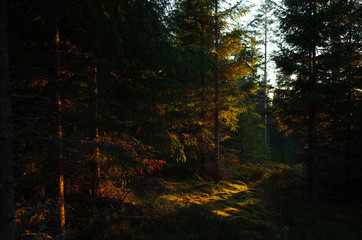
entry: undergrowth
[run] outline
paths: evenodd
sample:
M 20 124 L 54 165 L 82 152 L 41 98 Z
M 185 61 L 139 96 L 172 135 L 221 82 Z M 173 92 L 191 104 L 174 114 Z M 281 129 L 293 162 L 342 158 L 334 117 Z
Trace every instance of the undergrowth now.
M 349 199 L 343 198 L 343 196 L 338 196 L 341 200 L 337 202 L 333 199 L 316 199 L 308 194 L 302 165 L 298 165 L 293 168 L 287 168 L 282 171 L 275 171 L 263 182 L 263 188 L 268 190 L 268 198 L 272 200 L 278 212 L 279 224 L 278 232 L 275 236 L 276 239 L 287 240 L 353 240 L 362 239 L 362 203 L 357 204 Z
M 215 183 L 202 180 L 196 176 L 184 178 L 178 178 L 166 181 L 162 178 L 152 178 L 134 191 L 134 203 L 142 206 L 142 214 L 135 214 L 124 209 L 111 212 L 93 221 L 82 239 L 110 239 L 114 240 L 125 239 L 221 239 L 270 240 L 335 240 L 339 239 L 348 240 L 362 239 L 362 205 L 344 205 L 313 200 L 307 197 L 303 166 L 298 164 L 292 167 L 284 164 L 269 162 L 262 164 L 241 164 L 237 162 L 230 161 L 223 170 L 225 180 Z M 86 238 L 95 233 L 97 237 Z
M 217 183 L 208 182 L 196 179 L 180 182 L 168 182 L 179 192 L 166 192 L 153 201 L 152 213 L 153 217 L 147 223 L 142 226 L 131 225 L 128 231 L 117 234 L 111 239 L 257 239 L 265 239 L 269 236 L 273 235 L 275 231 L 273 224 L 267 214 L 261 200 L 256 197 L 256 192 L 240 180 L 225 181 L 221 181 Z

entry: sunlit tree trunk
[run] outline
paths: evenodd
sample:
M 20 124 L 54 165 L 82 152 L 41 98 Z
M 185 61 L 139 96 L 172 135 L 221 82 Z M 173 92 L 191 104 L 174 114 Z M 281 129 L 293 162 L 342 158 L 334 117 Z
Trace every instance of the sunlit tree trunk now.
M 55 90 L 54 95 L 55 93 L 56 115 L 56 130 L 57 130 L 55 143 L 57 152 L 56 161 L 55 163 L 57 171 L 58 185 L 58 199 L 59 221 L 60 239 L 66 239 L 65 218 L 65 198 L 64 185 L 63 162 L 63 158 L 62 141 L 63 137 L 62 120 L 62 99 L 60 94 L 58 90 Z M 56 33 L 54 43 L 54 48 L 52 49 L 53 59 L 50 75 L 50 79 L 52 87 L 56 87 L 57 83 L 59 83 L 60 77 L 60 38 L 59 29 L 56 25 Z
M 63 138 L 62 123 L 61 117 L 62 107 L 61 97 L 57 94 L 57 100 L 58 114 L 57 118 L 58 140 L 57 146 L 58 150 L 58 164 L 59 192 L 58 202 L 59 208 L 59 212 L 60 220 L 59 218 L 60 226 L 60 233 L 61 239 L 65 239 L 66 230 L 65 227 L 65 204 L 64 181 L 63 166 L 62 162 L 63 162 L 62 139 Z
M 198 136 L 198 145 L 197 158 L 200 164 L 199 174 L 203 177 L 208 178 L 209 178 L 211 174 L 211 170 L 213 171 L 210 166 L 212 163 L 207 157 L 208 151 L 207 144 L 202 133 L 201 132 Z M 200 101 L 201 105 L 205 105 L 207 104 L 206 95 L 206 88 L 205 77 L 201 77 L 201 84 Z M 206 113 L 204 108 L 200 108 L 200 119 L 205 122 L 206 117 Z
M 96 65 L 93 69 L 93 77 L 91 78 L 90 89 L 90 109 L 94 124 L 91 131 L 93 132 L 91 137 L 94 143 L 96 144 L 98 143 L 99 133 L 98 124 L 97 122 L 99 117 L 98 108 L 98 101 L 97 96 L 98 98 L 97 77 L 97 68 Z M 93 154 L 93 164 L 92 189 L 92 195 L 96 197 L 99 197 L 101 193 L 100 192 L 100 176 L 101 178 L 100 165 L 99 146 L 97 145 L 93 147 L 92 156 Z
M 0 0 L 0 239 L 5 240 L 15 240 L 14 213 L 14 188 L 13 167 L 13 163 L 11 145 L 11 138 L 10 134 L 11 126 L 11 105 L 9 93 L 10 87 L 8 65 L 8 49 L 7 26 L 7 4 L 6 0 Z

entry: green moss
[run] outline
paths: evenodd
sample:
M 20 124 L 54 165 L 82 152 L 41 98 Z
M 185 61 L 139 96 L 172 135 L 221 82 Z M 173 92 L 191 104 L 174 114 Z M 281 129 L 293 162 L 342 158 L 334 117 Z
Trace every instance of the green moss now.
M 156 207 L 163 214 L 155 214 L 153 218 L 146 224 L 140 227 L 131 226 L 128 231 L 116 235 L 113 239 L 257 239 L 267 239 L 275 233 L 273 224 L 267 214 L 263 206 L 262 201 L 255 196 L 255 191 L 249 187 L 243 182 L 238 180 L 228 181 L 221 181 L 218 183 L 213 183 L 193 179 L 195 180 L 173 182 L 169 184 L 178 189 L 178 193 L 172 193 L 163 195 L 159 203 Z M 166 206 L 173 205 L 173 211 Z
M 265 163 L 257 165 L 248 165 L 250 171 L 263 172 L 263 177 L 256 182 L 248 184 L 240 180 L 229 180 L 216 183 L 204 181 L 195 177 L 188 179 L 167 182 L 163 180 L 151 182 L 137 200 L 145 206 L 144 214 L 140 219 L 123 217 L 116 218 L 104 225 L 109 229 L 110 222 L 119 228 L 108 230 L 105 238 L 114 240 L 125 239 L 176 239 L 212 239 L 283 240 L 313 240 L 362 239 L 361 225 L 362 206 L 329 204 L 306 198 L 303 171 L 301 166 L 290 167 L 284 164 Z

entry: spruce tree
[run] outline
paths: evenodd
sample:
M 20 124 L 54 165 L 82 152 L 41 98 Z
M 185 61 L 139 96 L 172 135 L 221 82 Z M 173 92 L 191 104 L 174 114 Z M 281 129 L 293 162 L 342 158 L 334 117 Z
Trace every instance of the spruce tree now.
M 318 113 L 321 109 L 320 84 L 323 80 L 321 77 L 319 68 L 321 64 L 320 60 L 321 50 L 325 43 L 325 37 L 321 33 L 324 28 L 323 12 L 325 8 L 326 1 L 308 0 L 310 1 L 286 0 L 283 3 L 285 7 L 279 14 L 280 27 L 283 34 L 283 39 L 287 44 L 281 47 L 281 54 L 275 58 L 277 64 L 282 70 L 284 74 L 291 75 L 296 75 L 296 79 L 291 82 L 287 83 L 289 90 L 287 94 L 280 104 L 285 108 L 287 114 L 294 115 L 292 119 L 302 134 L 305 141 L 307 151 L 305 157 L 308 173 L 310 188 L 312 188 L 313 178 L 312 165 L 316 161 L 318 154 Z
M 189 90 L 192 96 L 198 96 L 196 99 L 189 99 L 194 102 L 192 128 L 195 130 L 191 133 L 197 140 L 196 144 L 197 150 L 196 154 L 200 174 L 207 178 L 217 178 L 217 138 L 221 144 L 228 137 L 226 129 L 236 130 L 237 122 L 237 117 L 241 110 L 238 106 L 238 99 L 243 93 L 237 87 L 237 80 L 255 70 L 255 46 L 244 29 L 240 27 L 236 27 L 230 30 L 226 30 L 226 19 L 245 14 L 245 9 L 238 5 L 225 9 L 220 9 L 220 4 L 216 15 L 215 10 L 217 2 L 213 0 L 199 1 L 184 0 L 177 3 L 176 8 L 171 17 L 171 26 L 174 26 L 174 40 L 175 46 L 185 49 L 200 49 L 205 51 L 216 64 L 206 72 L 201 75 L 193 77 L 193 84 Z M 218 115 L 217 119 L 214 118 Z

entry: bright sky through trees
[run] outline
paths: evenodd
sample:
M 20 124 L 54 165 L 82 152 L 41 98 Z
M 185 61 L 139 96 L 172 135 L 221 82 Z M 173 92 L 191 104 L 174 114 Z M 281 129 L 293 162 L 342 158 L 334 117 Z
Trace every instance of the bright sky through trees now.
M 250 12 L 244 15 L 244 17 L 233 22 L 230 23 L 232 24 L 239 24 L 247 28 L 251 28 L 249 23 L 254 20 L 253 19 L 257 13 L 257 11 L 263 1 L 264 0 L 249 0 L 241 3 L 248 7 L 249 7 Z M 268 83 L 275 87 L 276 84 L 276 72 L 277 74 L 275 63 L 269 60 L 268 62 Z M 269 41 L 268 44 L 268 50 L 267 50 L 269 58 L 270 59 L 271 54 L 277 49 L 277 46 L 273 43 Z M 237 3 L 239 1 L 237 0 L 230 0 L 228 1 L 223 3 L 224 8 L 225 7 L 232 6 L 232 5 Z M 263 45 L 262 43 L 259 47 L 260 51 L 263 52 L 262 47 L 263 49 Z M 259 74 L 263 74 L 261 69 L 258 70 Z M 278 23 L 277 22 L 274 24 L 274 28 L 276 28 Z M 281 2 L 278 0 L 277 3 Z

